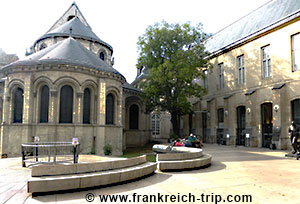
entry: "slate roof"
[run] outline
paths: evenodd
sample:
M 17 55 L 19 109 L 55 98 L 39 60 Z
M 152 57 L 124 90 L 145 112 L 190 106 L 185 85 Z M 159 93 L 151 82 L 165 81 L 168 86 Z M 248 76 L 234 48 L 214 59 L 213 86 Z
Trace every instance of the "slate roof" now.
M 123 76 L 115 69 L 111 66 L 107 64 L 99 58 L 93 53 L 87 49 L 78 42 L 71 37 L 67 39 L 59 42 L 55 44 L 37 52 L 21 60 L 15 62 L 3 67 L 2 69 L 7 69 L 11 67 L 17 67 L 23 65 L 56 64 L 58 65 L 63 64 L 75 65 L 93 68 L 100 71 L 109 72 L 117 74 Z
M 220 52 L 228 49 L 245 41 L 246 40 L 265 32 L 286 22 L 299 16 L 300 16 L 300 0 L 272 0 L 263 5 L 257 9 L 226 27 L 209 38 L 205 41 L 205 46 L 208 51 L 214 55 Z
M 103 45 L 107 47 L 113 52 L 113 48 L 108 44 L 100 39 L 90 28 L 82 23 L 78 17 L 74 17 L 74 18 L 60 26 L 52 30 L 51 30 L 39 38 L 34 44 L 38 43 L 40 40 L 51 37 L 57 36 L 66 37 L 64 36 L 71 37 L 82 38 L 84 39 L 98 42 Z
M 135 80 L 130 84 L 134 85 L 141 80 L 147 78 L 147 77 L 149 73 L 149 68 L 144 68 L 140 74 L 136 76 Z
M 125 91 L 127 90 L 136 92 L 141 93 L 142 93 L 142 91 L 135 87 L 133 85 L 126 82 L 123 84 L 123 89 L 124 87 Z

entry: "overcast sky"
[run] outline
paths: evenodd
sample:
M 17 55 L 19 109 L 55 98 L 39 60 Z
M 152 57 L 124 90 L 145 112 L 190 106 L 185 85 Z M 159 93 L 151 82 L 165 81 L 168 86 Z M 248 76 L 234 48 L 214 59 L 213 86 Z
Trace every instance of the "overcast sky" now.
M 99 38 L 112 46 L 114 50 L 115 63 L 114 67 L 124 75 L 129 83 L 133 81 L 136 77 L 137 49 L 137 44 L 138 36 L 142 35 L 147 27 L 163 20 L 172 23 L 176 22 L 183 23 L 189 21 L 194 25 L 200 22 L 203 24 L 204 31 L 208 33 L 214 33 L 230 24 L 269 1 L 270 0 L 167 0 L 75 0 L 76 3 L 94 32 Z M 35 40 L 47 32 L 50 27 L 56 22 L 70 6 L 74 0 L 0 0 L 0 47 L 8 54 L 16 53 L 22 59 L 25 55 L 26 48 L 29 48 Z

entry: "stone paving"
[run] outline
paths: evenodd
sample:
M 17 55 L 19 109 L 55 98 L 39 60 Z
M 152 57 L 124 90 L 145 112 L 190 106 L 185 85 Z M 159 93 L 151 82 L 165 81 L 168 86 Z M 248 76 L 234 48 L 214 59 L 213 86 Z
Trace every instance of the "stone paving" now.
M 175 195 L 175 196 L 192 194 L 201 199 L 201 195 L 207 196 L 208 200 L 191 202 L 184 203 L 217 203 L 216 199 L 218 195 L 222 196 L 222 200 L 229 195 L 235 196 L 252 195 L 252 202 L 247 203 L 266 204 L 300 204 L 300 160 L 298 161 L 294 158 L 285 158 L 284 156 L 287 151 L 273 150 L 258 148 L 251 148 L 205 144 L 204 148 L 204 152 L 211 154 L 213 157 L 211 166 L 207 168 L 180 172 L 159 172 L 143 179 L 117 185 L 105 186 L 72 192 L 58 192 L 54 194 L 42 195 L 35 197 L 27 193 L 26 181 L 30 176 L 30 169 L 21 167 L 21 158 L 16 158 L 0 159 L 0 203 L 10 203 L 15 204 L 24 203 L 28 204 L 35 203 L 66 203 L 71 204 L 88 203 L 85 197 L 89 192 L 96 196 L 94 201 L 89 203 L 101 203 L 98 195 L 128 195 L 132 199 L 134 194 L 143 195 Z M 236 202 L 222 202 L 221 203 L 238 203 Z M 122 203 L 121 202 L 108 202 L 106 203 Z M 167 203 L 174 203 L 169 200 Z M 141 203 L 151 203 L 149 202 L 138 202 Z

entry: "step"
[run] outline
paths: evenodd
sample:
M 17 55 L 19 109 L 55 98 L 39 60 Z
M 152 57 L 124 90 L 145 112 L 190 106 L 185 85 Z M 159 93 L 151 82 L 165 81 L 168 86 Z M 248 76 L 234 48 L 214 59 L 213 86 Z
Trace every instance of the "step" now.
M 93 162 L 95 163 L 87 163 L 67 164 L 45 165 L 32 166 L 32 177 L 41 176 L 49 176 L 62 175 L 75 174 L 86 173 L 103 171 L 117 169 L 124 168 L 141 164 L 146 162 L 146 155 L 141 156 L 132 158 L 116 160 Z
M 212 156 L 208 154 L 203 153 L 201 157 L 192 159 L 176 160 L 161 161 L 157 161 L 158 165 L 158 169 L 162 171 L 165 170 L 173 170 L 188 169 L 197 168 L 208 165 L 211 163 Z
M 116 183 L 134 179 L 148 175 L 154 172 L 157 168 L 157 164 L 148 162 L 134 166 L 128 167 L 120 169 L 109 170 L 105 171 L 88 173 L 77 174 L 54 176 L 32 177 L 27 183 L 27 187 L 28 193 L 47 192 L 65 190 L 78 189 L 98 186 Z

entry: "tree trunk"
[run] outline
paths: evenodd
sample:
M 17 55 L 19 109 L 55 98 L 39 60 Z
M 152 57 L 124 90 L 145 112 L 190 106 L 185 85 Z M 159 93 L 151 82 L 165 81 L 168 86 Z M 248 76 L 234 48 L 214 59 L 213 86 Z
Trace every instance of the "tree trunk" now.
M 178 119 L 178 115 L 175 113 L 171 113 L 171 121 L 173 129 L 173 133 L 179 137 L 180 137 L 180 123 Z

